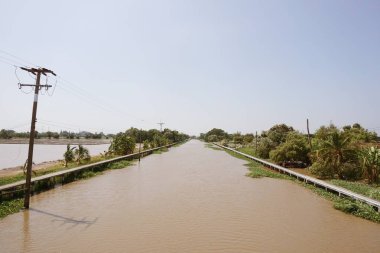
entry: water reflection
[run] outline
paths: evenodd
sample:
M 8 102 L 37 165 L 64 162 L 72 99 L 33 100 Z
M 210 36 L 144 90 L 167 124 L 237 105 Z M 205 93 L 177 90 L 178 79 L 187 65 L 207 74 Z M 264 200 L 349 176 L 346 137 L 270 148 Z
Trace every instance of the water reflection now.
M 22 243 L 22 252 L 27 252 L 29 251 L 29 247 L 31 239 L 30 237 L 31 237 L 29 230 L 29 226 L 30 226 L 29 222 L 30 216 L 29 212 L 26 210 L 22 212 L 23 216 L 23 235 L 24 237 Z

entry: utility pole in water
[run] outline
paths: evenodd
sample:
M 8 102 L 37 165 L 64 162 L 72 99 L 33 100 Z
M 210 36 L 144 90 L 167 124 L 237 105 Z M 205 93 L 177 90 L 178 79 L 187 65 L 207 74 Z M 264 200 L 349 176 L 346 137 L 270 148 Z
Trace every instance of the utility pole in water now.
M 53 86 L 47 84 L 43 85 L 40 84 L 41 74 L 47 76 L 47 74 L 51 74 L 55 76 L 57 75 L 53 71 L 43 68 L 27 68 L 21 67 L 21 69 L 30 73 L 36 76 L 36 84 L 23 84 L 19 83 L 19 89 L 26 86 L 30 87 L 34 87 L 34 100 L 33 105 L 31 125 L 29 145 L 27 165 L 26 184 L 24 203 L 24 208 L 28 209 L 29 208 L 31 189 L 31 180 L 32 170 L 33 154 L 35 131 L 36 118 L 37 112 L 37 107 L 39 91 L 42 88 L 48 89 Z

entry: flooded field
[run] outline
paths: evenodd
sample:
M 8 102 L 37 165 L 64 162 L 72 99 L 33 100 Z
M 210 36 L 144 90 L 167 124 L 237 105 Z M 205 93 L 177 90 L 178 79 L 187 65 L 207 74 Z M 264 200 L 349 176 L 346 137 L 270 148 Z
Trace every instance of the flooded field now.
M 122 170 L 107 171 L 104 175 L 89 179 L 75 182 L 32 197 L 30 210 L 11 215 L 0 221 L 0 252 L 255 252 L 378 252 L 380 245 L 380 225 L 354 217 L 333 209 L 332 204 L 293 182 L 266 178 L 254 179 L 246 177 L 247 169 L 243 166 L 245 162 L 223 152 L 204 147 L 203 143 L 194 140 L 160 155 L 152 155 L 142 159 L 141 163 Z
M 6 168 L 14 167 L 23 165 L 27 159 L 28 153 L 28 144 L 0 144 L 0 170 Z M 50 145 L 36 144 L 34 147 L 34 154 L 33 159 L 34 163 L 41 163 L 47 161 L 52 161 L 56 160 L 63 159 L 63 154 L 66 149 L 66 145 Z M 111 144 L 103 144 L 99 145 L 82 145 L 89 149 L 90 155 L 94 156 L 99 154 L 108 149 Z M 72 145 L 73 148 L 78 145 Z

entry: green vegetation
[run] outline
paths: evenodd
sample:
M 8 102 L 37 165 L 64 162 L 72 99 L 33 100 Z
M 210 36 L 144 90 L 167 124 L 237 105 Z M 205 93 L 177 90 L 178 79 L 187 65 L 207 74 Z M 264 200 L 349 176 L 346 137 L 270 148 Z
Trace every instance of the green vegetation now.
M 374 147 L 370 147 L 366 149 L 363 149 L 360 155 L 362 161 L 363 169 L 364 167 L 364 172 L 369 183 L 378 183 L 379 181 L 380 165 L 380 149 Z
M 225 146 L 234 148 L 244 153 L 266 159 L 270 159 L 279 164 L 293 166 L 297 164 L 311 165 L 308 169 L 311 173 L 336 185 L 374 199 L 380 200 L 380 187 L 379 183 L 380 165 L 380 150 L 377 146 L 377 133 L 370 132 L 356 123 L 351 126 L 346 126 L 341 130 L 333 125 L 320 127 L 312 137 L 312 143 L 311 148 L 306 136 L 283 124 L 276 125 L 267 131 L 263 131 L 260 136 L 252 138 L 252 134 L 243 135 L 239 133 L 229 134 L 220 129 L 214 129 L 205 134 L 201 134 L 200 139 L 211 142 L 215 140 Z M 264 177 L 287 179 L 295 181 L 334 203 L 334 208 L 359 217 L 380 223 L 380 213 L 376 211 L 370 206 L 357 201 L 342 197 L 309 184 L 297 181 L 293 178 L 273 171 L 232 152 L 226 151 L 236 157 L 247 160 L 249 171 L 248 176 L 255 178 Z
M 343 180 L 335 179 L 327 181 L 333 184 L 347 189 L 359 194 L 366 196 L 370 198 L 375 199 L 380 201 L 380 185 L 369 185 L 363 182 L 355 182 Z
M 377 148 L 376 142 L 378 138 L 376 133 L 364 129 L 360 124 L 356 123 L 351 126 L 346 126 L 340 129 L 333 125 L 320 127 L 310 138 L 303 134 L 284 124 L 278 124 L 263 132 L 259 136 L 248 133 L 244 135 L 238 132 L 233 134 L 229 134 L 222 130 L 215 128 L 204 134 L 200 134 L 200 139 L 210 142 L 218 142 L 222 145 L 233 148 L 264 159 L 269 159 L 276 163 L 286 167 L 297 168 L 303 168 L 308 167 L 309 172 L 319 178 L 324 179 L 359 180 L 366 180 L 370 184 L 379 182 L 380 168 L 380 149 Z
M 210 148 L 214 150 L 223 150 L 220 148 L 215 146 L 215 145 L 208 143 L 207 144 L 206 142 L 205 147 Z
M 105 139 L 112 138 L 113 134 L 106 135 L 102 132 L 98 133 L 97 132 L 93 133 L 86 131 L 81 131 L 76 133 L 74 132 L 62 131 L 58 133 L 59 132 L 53 132 L 49 131 L 45 132 L 37 132 L 36 130 L 35 137 L 37 139 L 76 139 Z M 29 132 L 16 132 L 13 130 L 9 130 L 4 129 L 0 130 L 0 139 L 24 138 L 29 138 L 30 134 Z
M 158 150 L 156 150 L 152 153 L 155 154 L 161 154 L 165 152 L 168 152 L 170 150 L 167 148 L 162 148 Z
M 20 198 L 12 200 L 0 202 L 0 219 L 10 214 L 18 212 L 23 208 L 23 199 Z
M 321 196 L 333 202 L 335 209 L 375 222 L 380 223 L 380 213 L 374 210 L 370 205 L 364 204 L 360 202 L 345 198 L 340 197 L 335 194 L 309 184 L 299 181 L 292 177 L 277 172 L 266 168 L 260 164 L 253 161 L 240 155 L 226 149 L 226 152 L 235 157 L 248 161 L 246 165 L 249 170 L 248 176 L 254 178 L 258 178 L 265 177 L 290 180 L 303 186 L 311 190 Z M 360 193 L 358 189 L 360 189 L 361 193 L 367 196 L 378 196 L 375 198 L 380 199 L 380 187 L 375 191 L 369 186 L 364 184 L 360 185 L 359 183 L 348 182 L 341 180 L 335 180 L 330 182 L 342 187 L 347 186 L 349 189 Z
M 308 155 L 310 150 L 307 143 L 307 138 L 303 135 L 296 131 L 292 131 L 287 134 L 284 142 L 280 143 L 274 150 L 270 151 L 270 159 L 278 163 L 286 161 L 295 161 L 302 162 L 306 164 L 310 162 Z
M 140 130 L 136 128 L 131 128 L 123 132 L 121 132 L 114 136 L 109 151 L 114 154 L 121 155 L 125 155 L 130 154 L 134 152 L 136 143 L 143 143 L 143 149 L 146 150 L 146 149 L 159 147 L 174 143 L 183 141 L 189 138 L 189 136 L 185 134 L 179 132 L 175 130 L 165 129 L 161 132 L 155 129 L 145 130 Z
M 78 165 L 82 163 L 82 161 L 89 162 L 91 158 L 89 152 L 89 150 L 81 145 L 78 145 L 78 148 L 74 150 L 75 158 L 75 159 Z
M 69 162 L 72 162 L 74 159 L 74 154 L 73 149 L 74 151 L 75 147 L 72 147 L 72 149 L 68 143 L 67 148 L 64 154 L 63 153 L 64 161 L 64 166 L 67 167 Z
M 38 170 L 37 169 L 33 175 L 34 177 L 39 176 L 45 175 L 51 173 L 73 168 L 79 166 L 73 161 L 74 162 L 69 162 L 65 168 L 65 164 L 60 163 L 54 164 L 43 169 Z M 23 180 L 25 180 L 25 176 L 21 171 L 20 173 L 15 175 L 9 176 L 0 177 L 0 185 L 4 185 L 12 183 Z M 106 157 L 102 156 L 95 156 L 91 158 L 91 161 L 87 161 L 82 164 L 83 165 L 91 164 L 115 157 L 117 156 Z
M 118 133 L 113 139 L 109 149 L 109 151 L 116 155 L 127 155 L 133 153 L 135 149 L 135 140 L 126 133 Z

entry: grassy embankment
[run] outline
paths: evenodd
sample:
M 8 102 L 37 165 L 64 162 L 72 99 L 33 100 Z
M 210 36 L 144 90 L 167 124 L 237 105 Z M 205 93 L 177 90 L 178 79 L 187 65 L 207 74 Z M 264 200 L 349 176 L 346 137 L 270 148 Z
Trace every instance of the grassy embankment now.
M 248 161 L 246 165 L 249 169 L 249 173 L 247 175 L 253 178 L 267 177 L 274 178 L 291 180 L 311 190 L 321 196 L 333 202 L 335 209 L 375 222 L 380 223 L 380 213 L 376 211 L 370 206 L 366 204 L 346 198 L 342 198 L 337 195 L 320 188 L 314 186 L 297 180 L 294 178 L 274 171 L 266 168 L 260 164 L 253 161 L 243 156 L 228 150 L 224 151 L 235 157 Z M 341 180 L 329 180 L 330 183 L 343 187 L 366 196 L 372 197 L 379 200 L 380 198 L 380 188 L 377 186 L 371 186 L 358 182 L 349 182 Z M 255 156 L 254 150 L 249 148 L 242 148 L 238 151 L 254 156 Z M 210 143 L 205 145 L 209 147 Z

